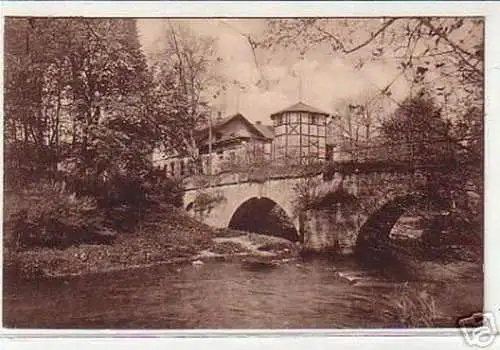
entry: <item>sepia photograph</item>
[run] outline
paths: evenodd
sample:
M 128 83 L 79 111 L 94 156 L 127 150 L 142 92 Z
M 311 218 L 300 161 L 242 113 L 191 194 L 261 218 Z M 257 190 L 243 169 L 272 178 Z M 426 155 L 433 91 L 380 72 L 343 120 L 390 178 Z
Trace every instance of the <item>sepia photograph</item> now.
M 485 17 L 342 17 L 180 18 L 28 17 L 4 17 L 3 70 L 3 327 L 8 329 L 275 330 L 354 329 L 463 329 L 465 340 L 478 341 L 467 329 L 495 330 L 494 322 L 484 308 L 484 61 Z

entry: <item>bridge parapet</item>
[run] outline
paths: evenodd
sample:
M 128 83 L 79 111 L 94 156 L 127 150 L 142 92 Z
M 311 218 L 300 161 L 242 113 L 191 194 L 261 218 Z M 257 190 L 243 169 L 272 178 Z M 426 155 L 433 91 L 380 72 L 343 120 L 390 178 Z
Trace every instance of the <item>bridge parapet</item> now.
M 392 161 L 379 161 L 363 162 L 350 160 L 348 161 L 334 161 L 322 164 L 322 163 L 304 165 L 296 164 L 276 164 L 270 163 L 250 165 L 246 168 L 237 168 L 212 175 L 203 174 L 199 175 L 193 175 L 184 179 L 183 183 L 185 190 L 192 190 L 201 188 L 222 186 L 248 182 L 263 183 L 269 180 L 312 177 L 322 174 L 326 183 L 340 174 L 344 176 L 358 174 L 389 173 L 397 173 L 401 174 L 416 173 L 423 171 L 425 167 L 412 163 Z
M 227 186 L 242 183 L 265 183 L 266 181 L 290 179 L 319 176 L 323 172 L 323 167 L 315 164 L 310 166 L 284 165 L 275 165 L 263 166 L 241 170 L 236 168 L 235 171 L 219 173 L 215 175 L 198 175 L 185 178 L 183 184 L 186 191 L 193 190 L 201 188 Z

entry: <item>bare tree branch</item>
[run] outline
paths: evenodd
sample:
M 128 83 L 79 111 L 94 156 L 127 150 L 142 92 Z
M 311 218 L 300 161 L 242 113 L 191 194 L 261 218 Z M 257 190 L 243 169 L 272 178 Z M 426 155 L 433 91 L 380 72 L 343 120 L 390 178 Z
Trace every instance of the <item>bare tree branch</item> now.
M 381 34 L 399 18 L 391 18 L 374 33 L 371 34 L 370 38 L 356 46 L 350 49 L 342 51 L 346 54 L 349 54 L 354 52 L 366 46 L 370 43 Z
M 255 49 L 257 46 L 256 42 L 252 39 L 252 37 L 248 34 L 243 33 L 225 21 L 220 20 L 220 23 L 222 23 L 230 28 L 237 33 L 244 37 L 247 41 L 252 51 L 255 66 L 261 73 L 261 67 L 258 61 Z M 262 72 L 261 75 L 262 77 Z
M 453 48 L 462 61 L 471 68 L 473 72 L 481 76 L 483 75 L 483 72 L 474 65 L 470 63 L 469 59 L 465 58 L 463 55 L 469 56 L 471 58 L 477 58 L 477 56 L 465 50 L 455 43 L 449 39 L 447 35 L 446 35 L 440 30 L 433 25 L 428 18 L 420 18 L 420 21 L 430 29 L 432 34 L 434 34 L 443 39 L 449 46 Z

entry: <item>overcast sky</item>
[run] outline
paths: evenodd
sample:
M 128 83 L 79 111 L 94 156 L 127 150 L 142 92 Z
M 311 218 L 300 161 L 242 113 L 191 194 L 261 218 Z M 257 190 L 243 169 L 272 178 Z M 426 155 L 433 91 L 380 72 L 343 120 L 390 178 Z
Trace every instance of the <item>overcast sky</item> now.
M 236 86 L 232 88 L 220 100 L 213 103 L 226 115 L 239 111 L 253 122 L 259 120 L 266 124 L 270 122 L 269 115 L 299 101 L 300 81 L 298 77 L 302 76 L 302 101 L 330 113 L 335 112 L 335 106 L 340 104 L 343 99 L 359 99 L 370 91 L 383 88 L 399 74 L 391 63 L 382 62 L 366 64 L 361 71 L 354 70 L 354 63 L 348 59 L 334 56 L 326 49 L 320 49 L 307 53 L 302 60 L 298 58 L 295 52 L 283 52 L 275 57 L 257 56 L 261 69 L 257 69 L 252 51 L 246 38 L 241 33 L 248 34 L 255 38 L 262 35 L 266 24 L 264 19 L 199 19 L 189 21 L 188 24 L 193 30 L 201 35 L 210 35 L 217 39 L 217 48 L 224 63 L 221 70 L 227 81 L 237 80 L 241 85 L 238 111 L 237 106 L 238 95 Z M 150 51 L 160 37 L 163 19 L 139 19 L 138 24 L 139 35 L 145 52 Z M 401 78 L 392 86 L 393 97 L 401 100 L 407 93 L 406 81 Z M 267 84 L 258 84 L 264 73 Z

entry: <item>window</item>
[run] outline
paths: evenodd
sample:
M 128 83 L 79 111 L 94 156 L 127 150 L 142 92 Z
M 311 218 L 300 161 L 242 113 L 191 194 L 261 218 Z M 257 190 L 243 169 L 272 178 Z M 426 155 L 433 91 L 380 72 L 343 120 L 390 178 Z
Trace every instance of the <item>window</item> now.
M 311 124 L 316 124 L 316 116 L 311 116 Z
M 175 163 L 173 162 L 171 162 L 170 165 L 171 170 L 170 173 L 172 176 L 175 175 Z

